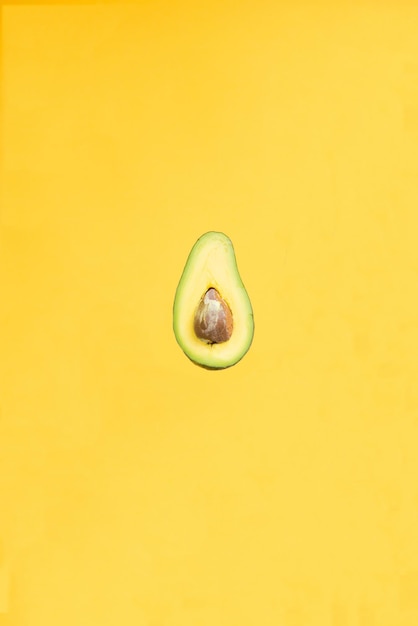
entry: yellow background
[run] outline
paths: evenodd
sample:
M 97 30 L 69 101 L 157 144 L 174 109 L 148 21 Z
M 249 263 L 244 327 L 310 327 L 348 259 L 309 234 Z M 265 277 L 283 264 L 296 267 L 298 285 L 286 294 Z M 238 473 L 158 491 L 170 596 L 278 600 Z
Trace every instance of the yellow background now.
M 325 3 L 260 1 L 148 2 L 126 4 L 2 6 L 1 416 L 0 421 L 0 626 L 415 626 L 418 622 L 418 296 L 418 4 L 405 2 Z M 254 307 L 256 330 L 253 346 L 243 361 L 229 371 L 209 372 L 192 365 L 177 346 L 170 326 L 174 291 L 194 240 L 208 230 L 222 230 L 233 240 L 241 273 Z

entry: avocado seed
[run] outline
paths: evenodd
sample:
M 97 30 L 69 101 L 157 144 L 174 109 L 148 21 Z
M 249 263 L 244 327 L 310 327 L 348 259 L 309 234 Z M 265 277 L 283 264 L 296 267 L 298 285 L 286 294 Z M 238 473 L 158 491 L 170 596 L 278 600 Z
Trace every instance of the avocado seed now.
M 194 319 L 194 331 L 197 337 L 203 341 L 210 344 L 222 343 L 228 341 L 232 335 L 233 325 L 232 313 L 228 305 L 222 298 L 216 289 L 211 287 L 204 295 L 196 311 Z

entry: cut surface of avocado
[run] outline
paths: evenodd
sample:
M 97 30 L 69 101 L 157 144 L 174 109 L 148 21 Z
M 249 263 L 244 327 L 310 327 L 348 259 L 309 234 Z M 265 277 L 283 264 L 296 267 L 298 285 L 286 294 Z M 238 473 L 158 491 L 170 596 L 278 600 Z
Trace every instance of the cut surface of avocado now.
M 254 331 L 254 323 L 252 306 L 238 270 L 232 241 L 225 234 L 218 232 L 208 232 L 198 239 L 190 253 L 176 291 L 173 313 L 173 329 L 178 343 L 188 358 L 196 364 L 209 369 L 225 369 L 235 364 L 246 354 L 252 342 Z

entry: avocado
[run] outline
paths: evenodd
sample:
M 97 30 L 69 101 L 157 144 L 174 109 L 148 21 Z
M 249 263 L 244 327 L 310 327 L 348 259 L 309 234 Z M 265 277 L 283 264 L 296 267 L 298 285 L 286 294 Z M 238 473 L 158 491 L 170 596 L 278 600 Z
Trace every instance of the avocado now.
M 199 238 L 191 250 L 176 291 L 173 312 L 173 327 L 176 340 L 188 358 L 196 364 L 207 369 L 218 370 L 233 366 L 246 354 L 252 342 L 254 331 L 254 323 L 252 307 L 238 270 L 232 241 L 222 232 L 208 232 Z

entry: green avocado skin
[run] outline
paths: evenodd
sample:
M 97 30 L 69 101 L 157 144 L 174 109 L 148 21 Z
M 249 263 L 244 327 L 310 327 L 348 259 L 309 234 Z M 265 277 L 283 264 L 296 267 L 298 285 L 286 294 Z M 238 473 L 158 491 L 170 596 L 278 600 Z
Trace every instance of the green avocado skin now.
M 200 367 L 209 371 L 217 371 L 230 368 L 239 362 L 248 351 L 253 341 L 254 329 L 254 320 L 252 307 L 238 270 L 234 249 L 231 240 L 223 232 L 211 231 L 201 236 L 194 245 L 188 257 L 176 291 L 173 309 L 173 328 L 176 340 L 182 350 L 191 362 Z M 203 296 L 204 290 L 194 302 L 187 301 L 184 295 L 190 282 L 196 277 L 193 273 L 194 267 L 207 258 L 209 259 L 213 250 L 222 251 L 224 263 L 229 267 L 224 276 L 234 277 L 227 282 L 224 288 L 224 292 L 235 292 L 237 305 L 232 317 L 239 316 L 243 322 L 244 334 L 239 344 L 235 341 L 232 352 L 228 349 L 234 336 L 226 344 L 217 344 L 227 346 L 226 351 L 228 358 L 222 352 L 214 354 L 208 349 L 194 336 L 193 340 L 185 333 L 182 318 L 193 316 L 199 303 L 199 298 Z M 198 279 L 203 285 L 207 285 L 208 278 L 204 275 L 206 270 L 202 270 L 199 274 Z M 217 278 L 220 285 L 222 285 L 222 268 Z M 206 268 L 204 262 L 201 267 Z

